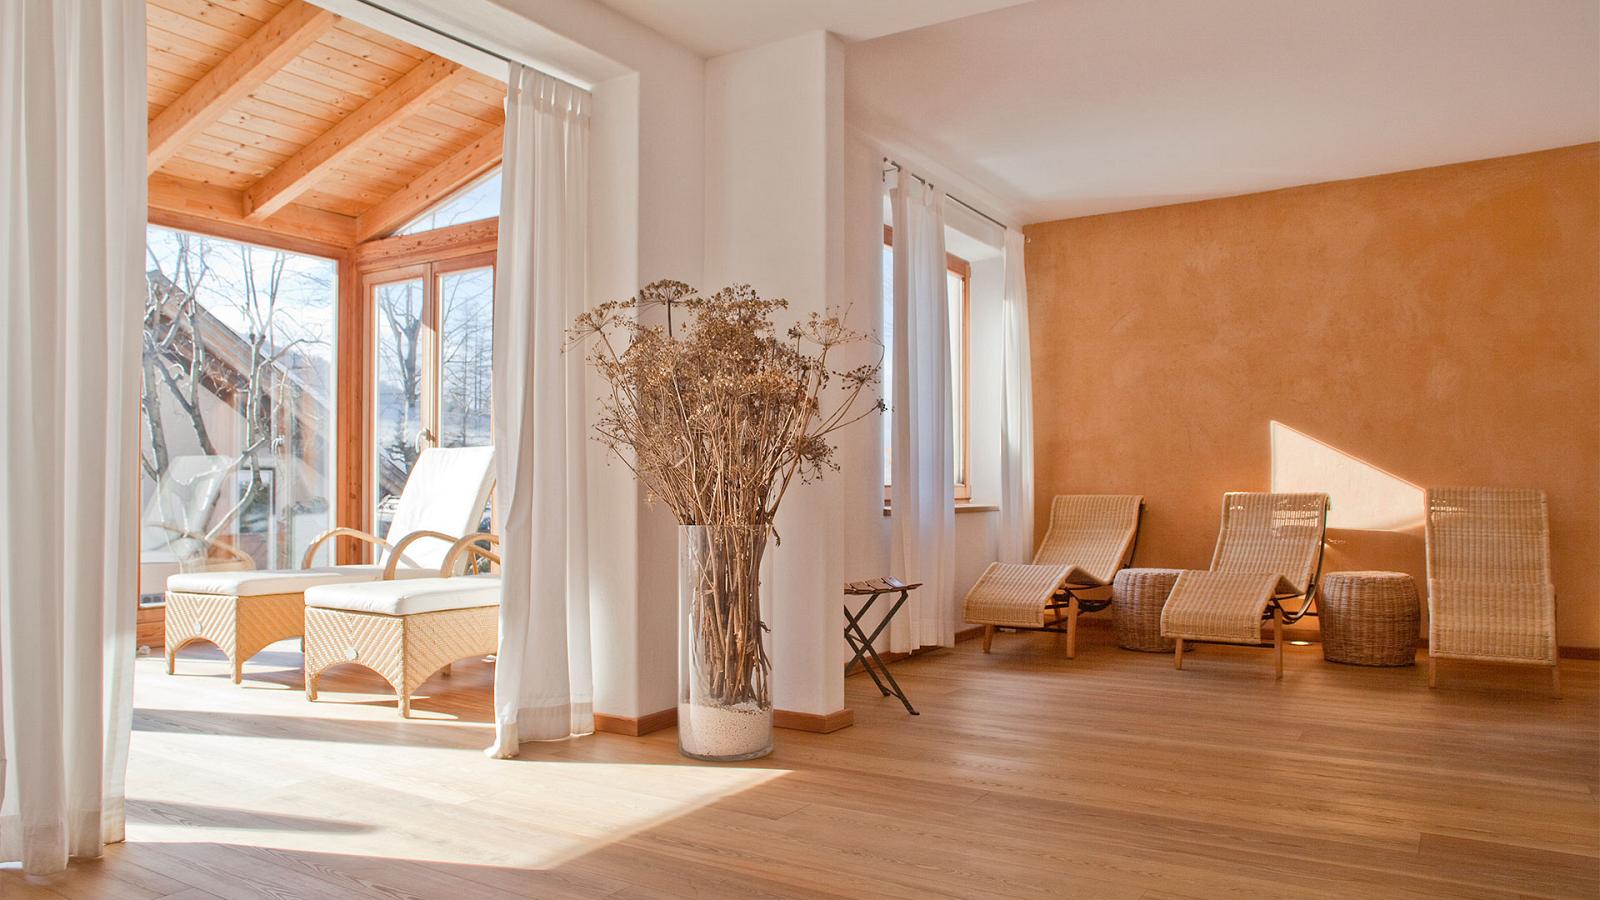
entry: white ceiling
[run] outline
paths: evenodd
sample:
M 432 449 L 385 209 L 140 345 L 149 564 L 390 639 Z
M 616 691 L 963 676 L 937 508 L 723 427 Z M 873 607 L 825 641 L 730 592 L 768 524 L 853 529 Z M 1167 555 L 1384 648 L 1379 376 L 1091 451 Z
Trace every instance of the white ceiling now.
M 1025 0 L 599 0 L 605 5 L 709 58 L 816 30 L 830 31 L 849 41 L 865 40 L 1017 4 Z
M 848 45 L 846 99 L 852 121 L 956 171 L 1028 222 L 1182 202 L 1504 155 L 1600 140 L 1600 1 L 1582 0 L 1042 0 Z M 765 9 L 795 5 L 769 0 L 749 5 Z M 648 0 L 608 0 L 619 8 Z

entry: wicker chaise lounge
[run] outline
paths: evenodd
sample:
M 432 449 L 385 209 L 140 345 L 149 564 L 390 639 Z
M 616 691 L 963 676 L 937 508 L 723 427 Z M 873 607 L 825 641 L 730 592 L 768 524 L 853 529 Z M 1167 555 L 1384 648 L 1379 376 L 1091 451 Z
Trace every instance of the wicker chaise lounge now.
M 988 653 L 996 627 L 1066 633 L 1068 658 L 1075 658 L 1079 614 L 1106 608 L 1110 599 L 1085 600 L 1080 593 L 1109 586 L 1118 571 L 1130 563 L 1136 546 L 1143 507 L 1141 495 L 1057 495 L 1052 502 L 1050 526 L 1031 564 L 991 563 L 963 600 L 966 622 L 984 625 L 983 650 Z
M 409 718 L 412 694 L 435 672 L 448 669 L 456 659 L 493 654 L 498 650 L 498 622 L 501 585 L 498 575 L 462 575 L 465 561 L 473 555 L 498 565 L 499 557 L 484 546 L 498 543 L 497 535 L 475 534 L 463 538 L 450 549 L 437 577 L 392 580 L 393 566 L 386 570 L 382 581 L 323 585 L 308 589 L 305 595 L 305 687 L 308 700 L 317 700 L 317 683 L 322 672 L 334 664 L 355 663 L 377 672 L 395 689 L 401 716 Z
M 1216 642 L 1255 645 L 1261 642 L 1261 622 L 1270 618 L 1274 629 L 1275 677 L 1283 677 L 1283 624 L 1295 622 L 1310 611 L 1322 562 L 1329 496 L 1321 493 L 1229 493 L 1224 495 L 1220 531 L 1209 571 L 1183 571 L 1171 591 L 1161 615 L 1161 635 L 1175 640 L 1175 668 L 1182 669 L 1185 642 Z
M 1429 687 L 1437 687 L 1437 659 L 1444 658 L 1507 663 L 1550 667 L 1552 692 L 1560 694 L 1554 591 L 1550 570 L 1548 509 L 1544 492 L 1530 489 L 1436 488 L 1427 490 L 1426 548 L 1429 614 Z
M 176 652 L 189 643 L 203 640 L 216 644 L 229 659 L 233 682 L 241 682 L 243 662 L 274 642 L 303 635 L 305 590 L 317 585 L 379 580 L 389 568 L 397 579 L 436 575 L 454 541 L 477 530 L 495 478 L 492 447 L 425 449 L 414 464 L 388 532 L 394 543 L 353 528 L 337 527 L 318 536 L 305 551 L 301 569 L 191 572 L 171 576 L 167 581 L 165 654 L 168 674 L 173 673 Z M 345 535 L 376 546 L 381 553 L 374 564 L 313 567 L 313 562 L 323 541 Z

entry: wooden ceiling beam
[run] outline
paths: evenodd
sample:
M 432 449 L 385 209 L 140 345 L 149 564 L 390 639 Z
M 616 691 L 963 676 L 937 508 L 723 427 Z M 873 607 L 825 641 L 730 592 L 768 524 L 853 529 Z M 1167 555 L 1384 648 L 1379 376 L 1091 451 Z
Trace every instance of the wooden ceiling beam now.
M 258 222 L 247 220 L 244 215 L 244 198 L 242 192 L 156 173 L 148 178 L 149 219 L 154 223 L 201 231 L 232 239 L 265 244 L 322 255 L 344 255 L 355 243 L 355 218 L 289 203 L 269 220 Z
M 419 111 L 435 99 L 448 92 L 470 76 L 470 70 L 438 56 L 430 56 L 264 176 L 244 192 L 246 217 L 253 221 L 260 221 L 274 214 L 314 185 L 327 170 L 371 145 L 390 128 Z
M 291 1 L 225 58 L 194 83 L 148 125 L 148 172 L 155 172 L 186 144 L 313 43 L 333 28 L 340 18 L 331 12 L 300 0 Z
M 406 186 L 359 215 L 356 220 L 356 241 L 361 242 L 386 235 L 491 170 L 501 162 L 504 125 L 493 128 L 437 166 L 419 176 Z

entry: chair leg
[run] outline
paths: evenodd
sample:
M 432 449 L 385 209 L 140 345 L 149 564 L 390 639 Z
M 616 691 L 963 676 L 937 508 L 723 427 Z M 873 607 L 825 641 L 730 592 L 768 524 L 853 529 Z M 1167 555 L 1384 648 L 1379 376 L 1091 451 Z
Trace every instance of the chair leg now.
M 243 660 L 241 655 L 236 651 L 230 659 L 232 682 L 237 685 L 242 683 L 242 670 Z
M 1184 639 L 1178 636 L 1175 640 L 1174 668 L 1178 670 L 1182 669 L 1184 650 Z
M 1552 696 L 1556 698 L 1560 698 L 1561 694 L 1559 662 L 1551 667 L 1551 684 Z
M 439 671 L 443 676 L 448 677 L 452 675 L 452 668 L 453 664 L 448 663 Z
M 995 631 L 995 626 L 991 625 L 985 625 L 983 629 L 982 640 L 982 651 L 986 654 L 990 653 L 993 638 Z
M 1437 689 L 1437 667 L 1436 658 L 1430 653 L 1428 660 L 1428 681 L 1430 689 Z
M 308 673 L 305 677 L 305 691 L 308 702 L 317 700 L 317 681 L 320 673 Z
M 1079 603 L 1077 597 L 1073 596 L 1069 598 L 1067 614 L 1067 655 L 1068 659 L 1074 659 L 1076 655 L 1078 631 Z
M 1275 668 L 1275 679 L 1281 680 L 1283 676 L 1283 621 L 1281 611 L 1274 611 L 1273 620 Z
M 164 648 L 166 672 L 169 676 L 175 674 L 175 650 L 170 640 Z
M 408 693 L 401 693 L 399 697 L 399 710 L 401 718 L 409 718 L 411 710 L 410 704 L 412 700 Z

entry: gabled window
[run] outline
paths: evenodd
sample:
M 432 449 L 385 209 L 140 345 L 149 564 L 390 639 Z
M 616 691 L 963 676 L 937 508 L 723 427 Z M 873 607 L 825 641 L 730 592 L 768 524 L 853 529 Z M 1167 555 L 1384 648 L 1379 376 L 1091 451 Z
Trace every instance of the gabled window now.
M 499 216 L 501 197 L 501 174 L 498 168 L 476 182 L 463 188 L 430 209 L 398 230 L 396 235 L 409 235 L 463 223 L 493 218 Z

